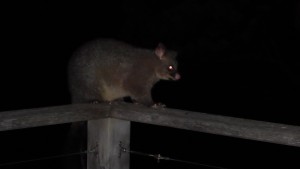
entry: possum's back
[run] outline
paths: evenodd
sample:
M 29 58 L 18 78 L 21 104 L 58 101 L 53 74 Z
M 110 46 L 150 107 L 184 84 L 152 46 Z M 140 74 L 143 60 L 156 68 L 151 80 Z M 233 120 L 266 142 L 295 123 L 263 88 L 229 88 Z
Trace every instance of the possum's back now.
M 100 40 L 95 40 L 88 43 L 84 45 L 76 51 L 73 57 L 73 63 L 70 64 L 91 64 L 97 61 L 97 64 L 104 64 L 102 65 L 113 64 L 122 61 L 126 58 L 128 60 L 131 56 L 134 57 L 134 54 L 132 54 L 133 50 L 136 50 L 132 46 L 122 42 L 110 39 L 98 39 Z
M 99 94 L 99 92 L 104 91 L 99 87 L 103 86 L 102 82 L 112 82 L 120 79 L 120 74 L 124 73 L 132 65 L 130 59 L 136 55 L 133 54 L 134 49 L 133 47 L 125 43 L 109 39 L 100 39 L 88 43 L 84 45 L 75 52 L 69 63 L 69 84 L 71 92 L 72 102 L 75 103 L 81 103 L 90 102 L 96 100 L 100 101 L 107 100 L 104 98 L 100 98 L 104 96 Z M 95 77 L 102 77 L 100 79 Z M 107 76 L 108 73 L 111 76 Z
M 88 43 L 79 48 L 74 54 L 69 63 L 69 86 L 73 103 L 82 103 L 91 102 L 95 100 L 99 100 L 100 101 L 104 100 L 99 94 L 97 86 L 102 86 L 99 83 L 99 79 L 95 78 L 96 77 L 106 78 L 105 74 L 111 68 L 116 66 L 114 64 L 118 63 L 122 63 L 124 59 L 124 55 L 121 54 L 130 46 L 124 43 L 112 40 L 106 39 L 96 40 Z

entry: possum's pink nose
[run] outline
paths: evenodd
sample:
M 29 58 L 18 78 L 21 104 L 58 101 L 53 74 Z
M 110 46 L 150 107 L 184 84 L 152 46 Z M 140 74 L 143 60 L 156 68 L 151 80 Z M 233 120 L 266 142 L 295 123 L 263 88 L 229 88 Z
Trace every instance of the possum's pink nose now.
M 175 80 L 179 80 L 181 78 L 180 74 L 176 73 L 175 78 Z

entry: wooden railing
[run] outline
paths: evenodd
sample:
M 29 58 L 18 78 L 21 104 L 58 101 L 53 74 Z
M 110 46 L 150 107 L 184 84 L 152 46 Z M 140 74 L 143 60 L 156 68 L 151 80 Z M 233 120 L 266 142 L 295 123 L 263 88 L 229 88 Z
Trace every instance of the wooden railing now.
M 88 152 L 93 152 L 88 154 L 88 169 L 129 169 L 129 153 L 122 153 L 120 156 L 120 142 L 125 149 L 130 150 L 129 146 L 130 142 L 130 122 L 137 122 L 188 130 L 246 139 L 292 146 L 300 147 L 300 127 L 282 124 L 245 119 L 195 112 L 164 108 L 148 108 L 143 106 L 121 103 L 123 104 L 92 104 L 70 105 L 42 108 L 13 111 L 0 112 L 0 131 L 4 131 L 25 128 L 59 124 L 83 121 L 88 121 Z

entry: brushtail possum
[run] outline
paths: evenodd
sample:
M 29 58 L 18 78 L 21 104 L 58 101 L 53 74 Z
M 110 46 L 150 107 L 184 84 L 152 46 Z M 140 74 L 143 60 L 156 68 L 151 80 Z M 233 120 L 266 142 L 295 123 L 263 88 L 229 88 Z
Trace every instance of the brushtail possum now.
M 132 101 L 141 104 L 151 106 L 153 102 L 151 95 L 151 90 L 154 84 L 161 79 L 166 80 L 177 80 L 181 78 L 177 70 L 176 51 L 166 50 L 165 46 L 161 43 L 153 50 L 138 48 L 123 42 L 111 39 L 99 39 L 90 42 L 84 45 L 75 52 L 69 63 L 69 82 L 72 100 L 73 103 L 80 103 L 112 101 L 126 97 L 130 97 Z

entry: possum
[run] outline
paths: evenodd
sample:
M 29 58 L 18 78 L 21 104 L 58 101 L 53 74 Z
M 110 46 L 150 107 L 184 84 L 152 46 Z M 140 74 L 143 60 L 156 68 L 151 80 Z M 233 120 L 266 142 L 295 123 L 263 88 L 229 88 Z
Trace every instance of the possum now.
M 139 48 L 123 42 L 112 39 L 98 39 L 87 43 L 78 49 L 74 54 L 69 63 L 69 86 L 71 95 L 72 103 L 110 102 L 128 97 L 135 103 L 150 106 L 154 104 L 151 94 L 152 87 L 160 80 L 173 80 L 175 81 L 180 79 L 180 75 L 177 70 L 177 63 L 176 58 L 177 52 L 171 50 L 167 50 L 165 46 L 160 42 L 155 49 L 149 49 Z

